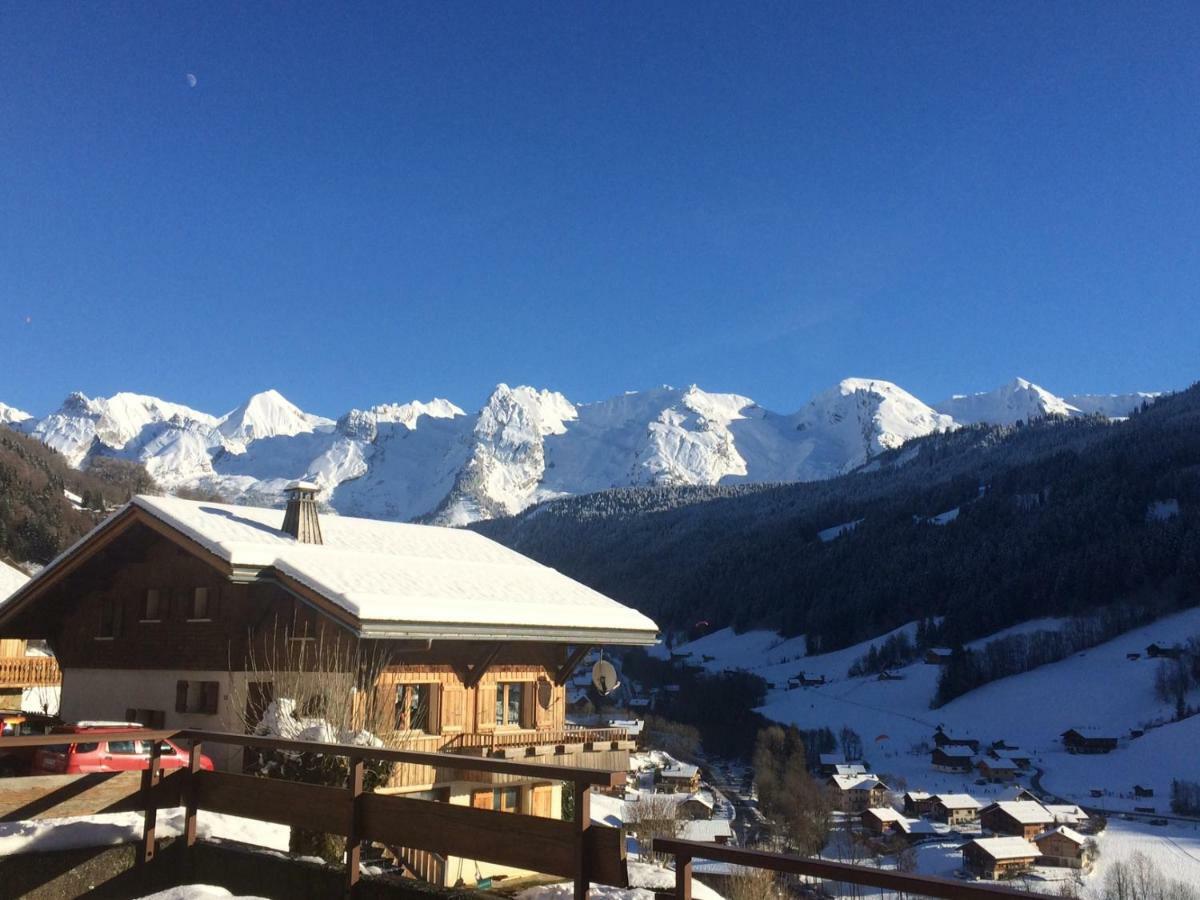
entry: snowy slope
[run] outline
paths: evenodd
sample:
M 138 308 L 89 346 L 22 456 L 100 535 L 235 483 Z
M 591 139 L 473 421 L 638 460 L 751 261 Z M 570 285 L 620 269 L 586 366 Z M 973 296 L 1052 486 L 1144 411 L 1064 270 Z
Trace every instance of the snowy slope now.
M 804 638 L 784 640 L 769 632 L 756 631 L 735 635 L 726 628 L 674 650 L 693 653 L 692 660 L 714 671 L 743 667 L 776 684 L 761 711 L 770 718 L 807 728 L 848 726 L 862 735 L 868 757 L 878 772 L 903 776 L 910 785 L 929 790 L 963 790 L 986 797 L 993 787 L 980 788 L 964 777 L 931 772 L 927 753 L 913 754 L 913 749 L 927 743 L 939 723 L 956 737 L 972 737 L 987 742 L 1002 739 L 1034 753 L 1035 764 L 1045 770 L 1044 787 L 1073 801 L 1088 802 L 1092 787 L 1108 791 L 1103 804 L 1117 809 L 1146 804 L 1129 796 L 1134 782 L 1154 787 L 1158 797 L 1168 796 L 1172 777 L 1200 780 L 1200 757 L 1193 751 L 1200 734 L 1200 716 L 1151 729 L 1143 738 L 1128 740 L 1131 729 L 1169 721 L 1173 709 L 1154 698 L 1155 660 L 1126 660 L 1128 652 L 1142 652 L 1151 642 L 1172 643 L 1200 633 L 1199 607 L 1161 620 L 1060 662 L 987 684 L 936 710 L 930 709 L 940 668 L 919 662 L 899 670 L 902 681 L 878 681 L 874 677 L 848 678 L 848 666 L 887 635 L 833 653 L 804 657 Z M 1103 756 L 1070 755 L 1062 749 L 1059 735 L 1069 727 L 1123 738 L 1118 750 Z M 968 645 L 977 648 L 998 636 L 1062 627 L 1061 619 L 1025 623 Z M 801 672 L 830 679 L 821 687 L 786 690 L 787 678 Z M 1188 702 L 1200 704 L 1200 694 Z
M 1113 419 L 1126 417 L 1146 403 L 1151 403 L 1162 395 L 1158 393 L 1136 392 L 1123 394 L 1080 394 L 1068 395 L 1064 398 L 1066 403 L 1086 414 L 1099 414 Z
M 299 477 L 319 484 L 323 500 L 342 513 L 397 519 L 425 518 L 451 525 L 516 513 L 543 499 L 633 485 L 702 485 L 821 480 L 852 471 L 911 439 L 983 419 L 1006 423 L 1038 414 L 1077 414 L 1079 410 L 1023 379 L 995 392 L 951 399 L 940 412 L 889 381 L 851 377 L 819 394 L 795 414 L 775 413 L 738 394 L 661 387 L 578 405 L 559 392 L 499 384 L 478 413 L 470 414 L 446 399 L 390 403 L 345 412 L 336 421 L 301 410 L 274 389 L 257 393 L 221 418 L 149 396 L 125 393 L 102 399 L 72 393 L 57 411 L 39 419 L 0 404 L 0 422 L 35 436 L 80 468 L 99 455 L 139 461 L 168 492 L 190 487 L 214 491 L 236 502 L 279 504 L 285 484 Z M 1149 395 L 1089 399 L 1084 405 L 1116 414 Z
M 32 418 L 31 414 L 24 411 L 0 402 L 0 424 L 13 424 L 23 422 Z

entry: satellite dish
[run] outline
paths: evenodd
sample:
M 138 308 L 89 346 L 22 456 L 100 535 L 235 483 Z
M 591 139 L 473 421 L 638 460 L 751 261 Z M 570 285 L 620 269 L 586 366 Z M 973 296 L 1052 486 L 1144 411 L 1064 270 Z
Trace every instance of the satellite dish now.
M 615 668 L 611 663 L 601 659 L 594 666 L 592 672 L 592 682 L 598 692 L 602 695 L 608 695 L 620 686 Z

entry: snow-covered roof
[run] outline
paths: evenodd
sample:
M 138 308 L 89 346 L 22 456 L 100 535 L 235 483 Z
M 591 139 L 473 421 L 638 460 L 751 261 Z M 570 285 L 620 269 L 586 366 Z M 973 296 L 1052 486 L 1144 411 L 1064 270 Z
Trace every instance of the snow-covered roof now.
M 874 807 L 865 811 L 882 821 L 887 822 L 900 822 L 906 819 L 901 813 L 890 807 Z
M 999 860 L 1003 859 L 1036 858 L 1042 855 L 1037 846 L 1021 837 L 1008 836 L 991 838 L 976 838 L 966 846 L 975 845 L 981 849 L 994 859 Z
M 28 581 L 29 577 L 22 571 L 0 560 L 0 604 Z
M 1061 835 L 1076 844 L 1081 845 L 1086 842 L 1086 838 L 1078 832 L 1065 825 L 1061 825 L 1053 829 L 1041 833 L 1034 838 L 1035 841 L 1039 841 L 1052 835 L 1057 834 Z
M 853 763 L 849 764 L 840 764 L 834 766 L 835 774 L 842 775 L 857 775 L 866 774 L 867 770 L 865 766 L 859 763 Z
M 974 752 L 970 747 L 962 746 L 947 745 L 939 748 L 935 748 L 934 753 L 940 753 L 948 757 L 957 758 L 969 758 L 973 756 Z
M 869 774 L 856 774 L 854 775 L 832 775 L 831 779 L 839 789 L 844 791 L 855 790 L 871 790 L 877 785 L 886 787 L 876 776 Z
M 1044 807 L 1039 803 L 1031 801 L 997 801 L 994 805 L 1009 815 L 1020 824 L 1037 824 L 1054 822 L 1054 816 Z
M 694 765 L 678 761 L 661 769 L 663 778 L 684 778 L 689 779 L 695 777 L 699 771 L 698 767 Z
M 905 798 L 914 801 L 920 801 L 930 799 L 933 795 L 924 791 L 909 791 L 904 794 Z
M 935 796 L 935 800 L 947 809 L 980 809 L 982 805 L 969 794 L 939 794 Z
M 732 836 L 731 822 L 727 819 L 701 819 L 699 820 L 689 820 L 682 823 L 680 839 L 705 842 L 713 842 L 722 837 L 727 838 Z
M 274 574 L 294 581 L 351 614 L 364 637 L 502 640 L 552 640 L 626 644 L 653 644 L 658 627 L 649 618 L 560 573 L 470 530 L 329 515 L 321 517 L 323 544 L 302 543 L 281 529 L 283 510 L 229 505 L 167 497 L 136 496 L 122 513 L 108 520 L 43 570 L 28 586 L 32 588 L 96 534 L 130 510 L 147 514 L 189 539 L 229 565 L 236 581 Z
M 1075 804 L 1044 804 L 1044 808 L 1051 814 L 1056 822 L 1075 824 L 1082 822 L 1089 818 L 1088 814 Z

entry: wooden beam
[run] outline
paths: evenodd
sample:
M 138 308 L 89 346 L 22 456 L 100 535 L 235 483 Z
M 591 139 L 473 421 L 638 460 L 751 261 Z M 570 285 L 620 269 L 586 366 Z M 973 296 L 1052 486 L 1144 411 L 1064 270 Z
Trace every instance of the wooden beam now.
M 588 832 L 591 827 L 590 796 L 591 784 L 576 781 L 572 785 L 575 796 L 576 865 L 574 883 L 574 900 L 587 900 L 591 879 L 592 868 L 587 840 Z
M 198 793 L 198 775 L 201 770 L 202 742 L 196 741 L 191 744 L 187 769 L 188 774 L 185 790 L 186 799 L 184 836 L 185 846 L 190 848 L 195 845 L 197 838 Z
M 349 821 L 347 825 L 346 850 L 345 897 L 349 900 L 354 894 L 360 875 L 361 845 L 362 841 L 361 824 L 361 798 L 364 793 L 364 763 L 362 757 L 350 757 L 347 788 L 349 793 L 350 809 Z
M 593 647 L 590 645 L 579 645 L 570 654 L 565 662 L 558 670 L 554 678 L 554 685 L 559 686 L 564 685 L 574 671 Z
M 485 647 L 475 663 L 466 667 L 466 673 L 462 679 L 466 688 L 476 687 L 488 669 L 504 647 L 504 642 L 496 642 Z
M 139 864 L 148 864 L 153 860 L 155 853 L 155 838 L 157 814 L 157 793 L 154 789 L 158 786 L 161 776 L 160 758 L 161 752 L 161 742 L 153 739 L 150 743 L 151 748 L 148 761 L 148 767 L 144 770 L 142 783 L 144 802 L 144 824 L 142 846 L 138 859 Z

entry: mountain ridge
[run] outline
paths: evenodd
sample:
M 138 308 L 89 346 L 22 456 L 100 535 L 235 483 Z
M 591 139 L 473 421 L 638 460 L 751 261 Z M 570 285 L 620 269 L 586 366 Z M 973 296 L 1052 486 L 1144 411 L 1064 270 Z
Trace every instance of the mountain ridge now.
M 851 377 L 818 394 L 794 413 L 772 412 L 743 395 L 664 386 L 587 403 L 574 403 L 557 391 L 499 383 L 479 412 L 469 413 L 444 398 L 353 408 L 334 419 L 305 412 L 273 388 L 257 393 L 220 417 L 148 395 L 123 392 L 104 399 L 73 392 L 56 411 L 39 418 L 0 404 L 0 423 L 32 436 L 63 454 L 74 468 L 86 468 L 94 458 L 113 457 L 141 463 L 164 489 L 209 491 L 239 502 L 278 504 L 288 481 L 305 477 L 321 486 L 321 498 L 334 512 L 455 525 L 515 514 L 544 499 L 634 485 L 703 485 L 824 480 L 852 471 L 917 437 L 979 423 L 1005 424 L 1044 417 L 1123 416 L 1158 395 L 1148 394 L 1057 396 L 1022 378 L 983 394 L 959 395 L 931 406 L 888 380 Z

